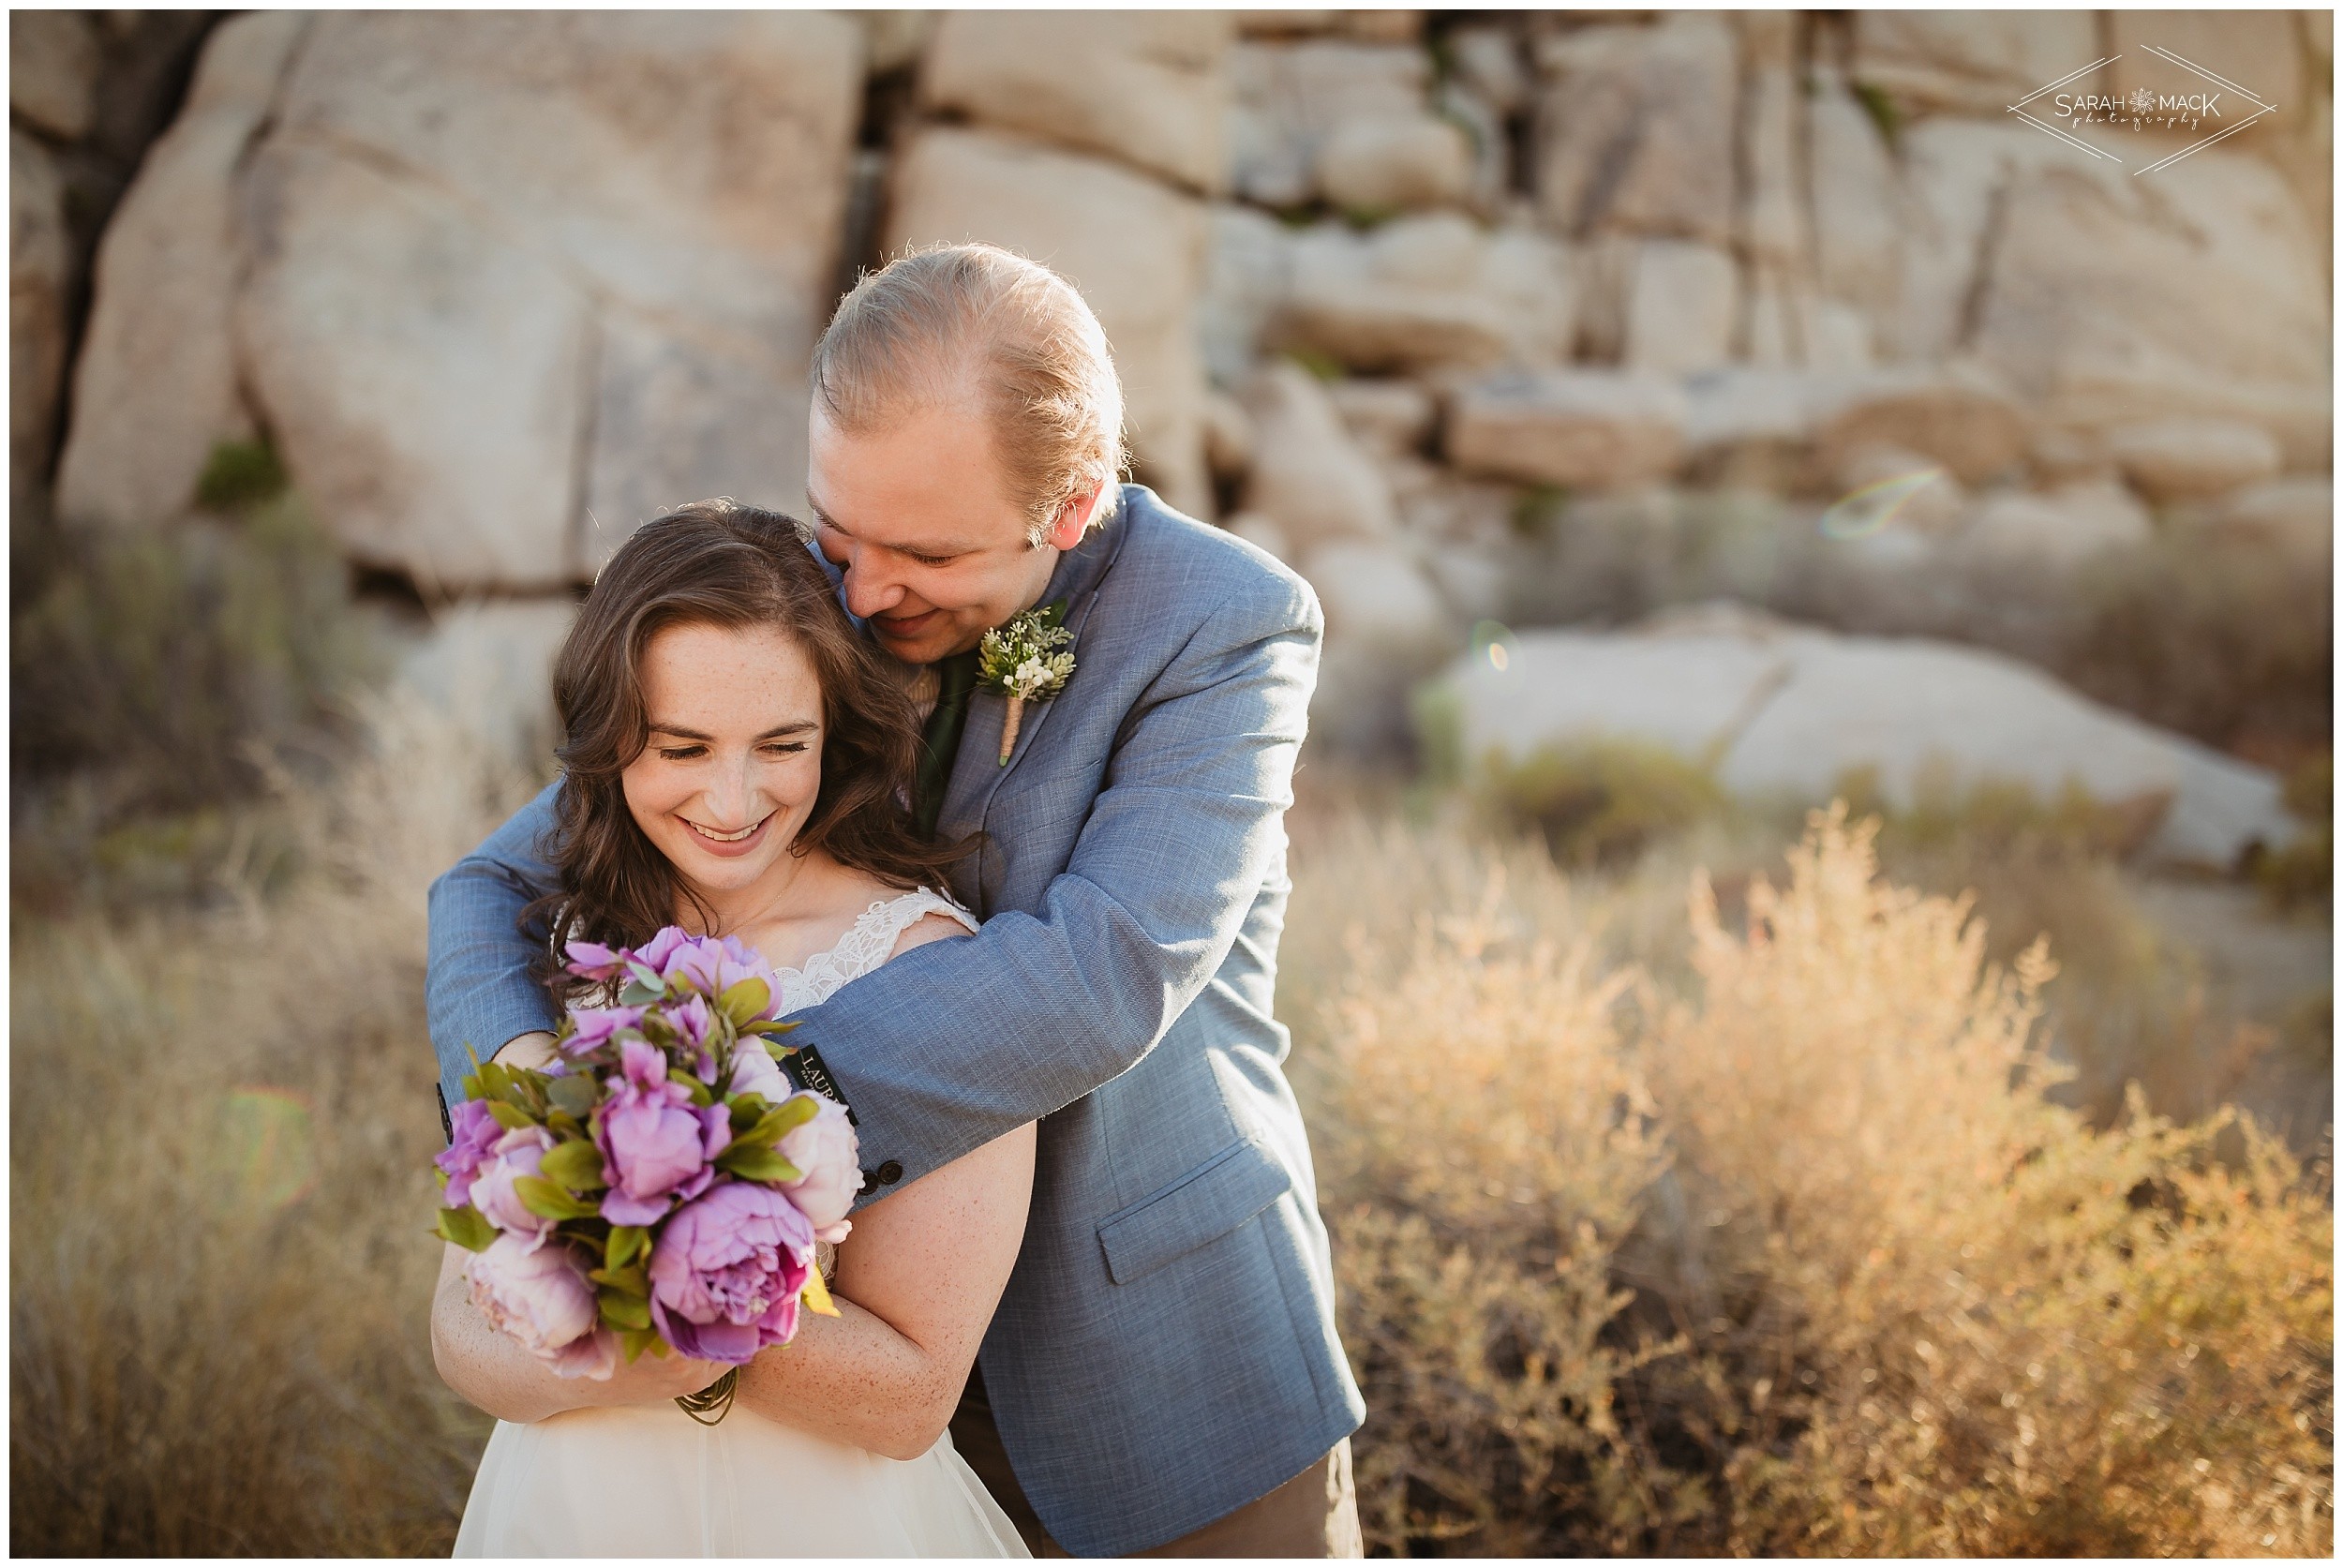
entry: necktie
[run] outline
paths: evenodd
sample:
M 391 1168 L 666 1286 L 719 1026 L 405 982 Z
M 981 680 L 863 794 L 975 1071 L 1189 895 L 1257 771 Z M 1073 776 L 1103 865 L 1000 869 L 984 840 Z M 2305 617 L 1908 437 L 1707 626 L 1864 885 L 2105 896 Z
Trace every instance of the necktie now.
M 976 679 L 977 652 L 974 649 L 938 662 L 940 679 L 936 703 L 924 727 L 914 785 L 914 815 L 920 833 L 931 838 L 934 835 Z

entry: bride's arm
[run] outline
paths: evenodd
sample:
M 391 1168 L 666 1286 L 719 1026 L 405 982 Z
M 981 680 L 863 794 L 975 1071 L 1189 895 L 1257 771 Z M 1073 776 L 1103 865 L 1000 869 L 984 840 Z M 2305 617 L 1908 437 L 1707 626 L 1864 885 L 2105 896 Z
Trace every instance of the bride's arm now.
M 463 1271 L 464 1249 L 448 1245 L 433 1302 L 431 1337 L 436 1368 L 448 1386 L 477 1408 L 502 1420 L 527 1423 L 582 1407 L 656 1402 L 702 1390 L 723 1375 L 724 1366 L 671 1353 L 663 1360 L 645 1353 L 631 1367 L 622 1365 L 607 1381 L 559 1376 L 507 1335 L 494 1328 L 471 1303 Z
M 852 1232 L 839 1248 L 833 1290 L 839 1319 L 802 1314 L 795 1340 L 766 1351 L 745 1368 L 736 1397 L 747 1408 L 781 1423 L 898 1459 L 915 1458 L 933 1445 L 953 1413 L 1022 1240 L 1033 1176 L 1035 1127 L 1028 1123 L 857 1213 Z

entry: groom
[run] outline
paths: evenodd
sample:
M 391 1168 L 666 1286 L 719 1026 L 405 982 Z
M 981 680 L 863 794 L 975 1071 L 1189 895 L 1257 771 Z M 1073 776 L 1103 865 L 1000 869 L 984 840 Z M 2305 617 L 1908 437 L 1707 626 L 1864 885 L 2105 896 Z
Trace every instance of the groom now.
M 983 832 L 954 889 L 985 921 L 976 937 L 916 948 L 798 1017 L 807 1077 L 834 1084 L 858 1118 L 868 1198 L 880 1198 L 1018 1126 L 1039 1118 L 1037 1185 L 1022 1248 L 951 1431 L 1039 1555 L 1338 1556 L 1361 1552 L 1347 1441 L 1365 1412 L 1333 1324 L 1333 1281 L 1306 1133 L 1281 1067 L 1289 1037 L 1273 1017 L 1275 958 L 1289 890 L 1282 820 L 1317 667 L 1322 620 L 1309 586 L 1264 554 L 1168 509 L 1145 487 L 1121 485 L 1121 391 L 1099 324 L 1077 293 L 1047 268 L 988 246 L 919 251 L 866 278 L 843 302 L 815 352 L 808 489 L 816 538 L 851 613 L 908 670 L 926 727 L 914 808 L 948 840 Z M 516 919 L 547 871 L 537 842 L 551 822 L 551 788 L 432 888 L 429 1008 L 444 1093 L 455 1099 L 468 1044 L 486 1052 L 551 1025 L 551 1008 L 524 973 L 535 950 Z M 975 686 L 981 634 L 1033 606 L 1061 605 L 1076 668 L 1057 696 L 1028 707 L 1005 762 L 1006 698 Z

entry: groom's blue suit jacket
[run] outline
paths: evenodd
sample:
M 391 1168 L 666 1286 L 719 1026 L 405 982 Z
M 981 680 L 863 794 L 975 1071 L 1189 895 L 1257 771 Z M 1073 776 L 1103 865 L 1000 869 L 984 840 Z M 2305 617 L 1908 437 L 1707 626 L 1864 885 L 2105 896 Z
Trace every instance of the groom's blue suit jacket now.
M 805 1013 L 790 1042 L 813 1044 L 858 1113 L 865 1169 L 902 1168 L 895 1189 L 1021 1124 L 1040 1118 L 1034 1202 L 1022 1249 L 979 1360 L 1006 1451 L 1030 1501 L 1055 1539 L 1079 1555 L 1114 1555 L 1162 1544 L 1225 1515 L 1302 1471 L 1359 1426 L 1365 1408 L 1335 1333 L 1331 1267 L 1302 1117 L 1281 1069 L 1290 1037 L 1272 1016 L 1276 956 L 1290 889 L 1283 820 L 1318 665 L 1322 617 L 1309 585 L 1268 556 L 1127 485 L 1116 515 L 1059 560 L 1043 600 L 1067 599 L 1077 671 L 1059 697 L 1029 709 L 1009 765 L 995 765 L 1005 699 L 975 694 L 941 818 L 945 837 L 983 830 L 986 847 L 964 863 L 955 891 L 984 921 L 975 937 L 918 947 Z M 484 1056 L 553 1016 L 523 972 L 534 949 L 515 927 L 520 906 L 549 876 L 537 844 L 550 822 L 551 788 L 432 888 L 429 1010 L 445 1091 L 454 1102 L 469 1043 Z

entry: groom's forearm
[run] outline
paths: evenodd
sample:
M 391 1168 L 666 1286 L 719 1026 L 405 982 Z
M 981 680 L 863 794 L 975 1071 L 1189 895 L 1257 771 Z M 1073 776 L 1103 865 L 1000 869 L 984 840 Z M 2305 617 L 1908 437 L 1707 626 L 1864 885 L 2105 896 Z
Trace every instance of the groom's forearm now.
M 545 832 L 552 825 L 556 785 L 549 786 L 479 847 L 434 883 L 430 890 L 426 998 L 429 1028 L 448 1103 L 460 1099 L 460 1081 L 470 1067 L 470 1052 L 485 1061 L 517 1036 L 552 1029 L 555 1016 L 544 990 L 528 976 L 537 948 L 518 927 L 522 910 L 552 878 L 538 848 Z
M 1284 605 L 1235 608 L 1201 632 L 1134 714 L 1065 872 L 1049 883 L 1036 909 L 996 913 L 975 937 L 910 950 L 805 1015 L 796 1042 L 814 1045 L 861 1118 L 862 1164 L 870 1171 L 900 1166 L 899 1181 L 911 1181 L 1012 1127 L 1056 1111 L 1128 1069 L 1159 1041 L 1222 965 L 1284 846 L 1283 818 L 1316 674 L 1320 621 L 1306 588 Z

